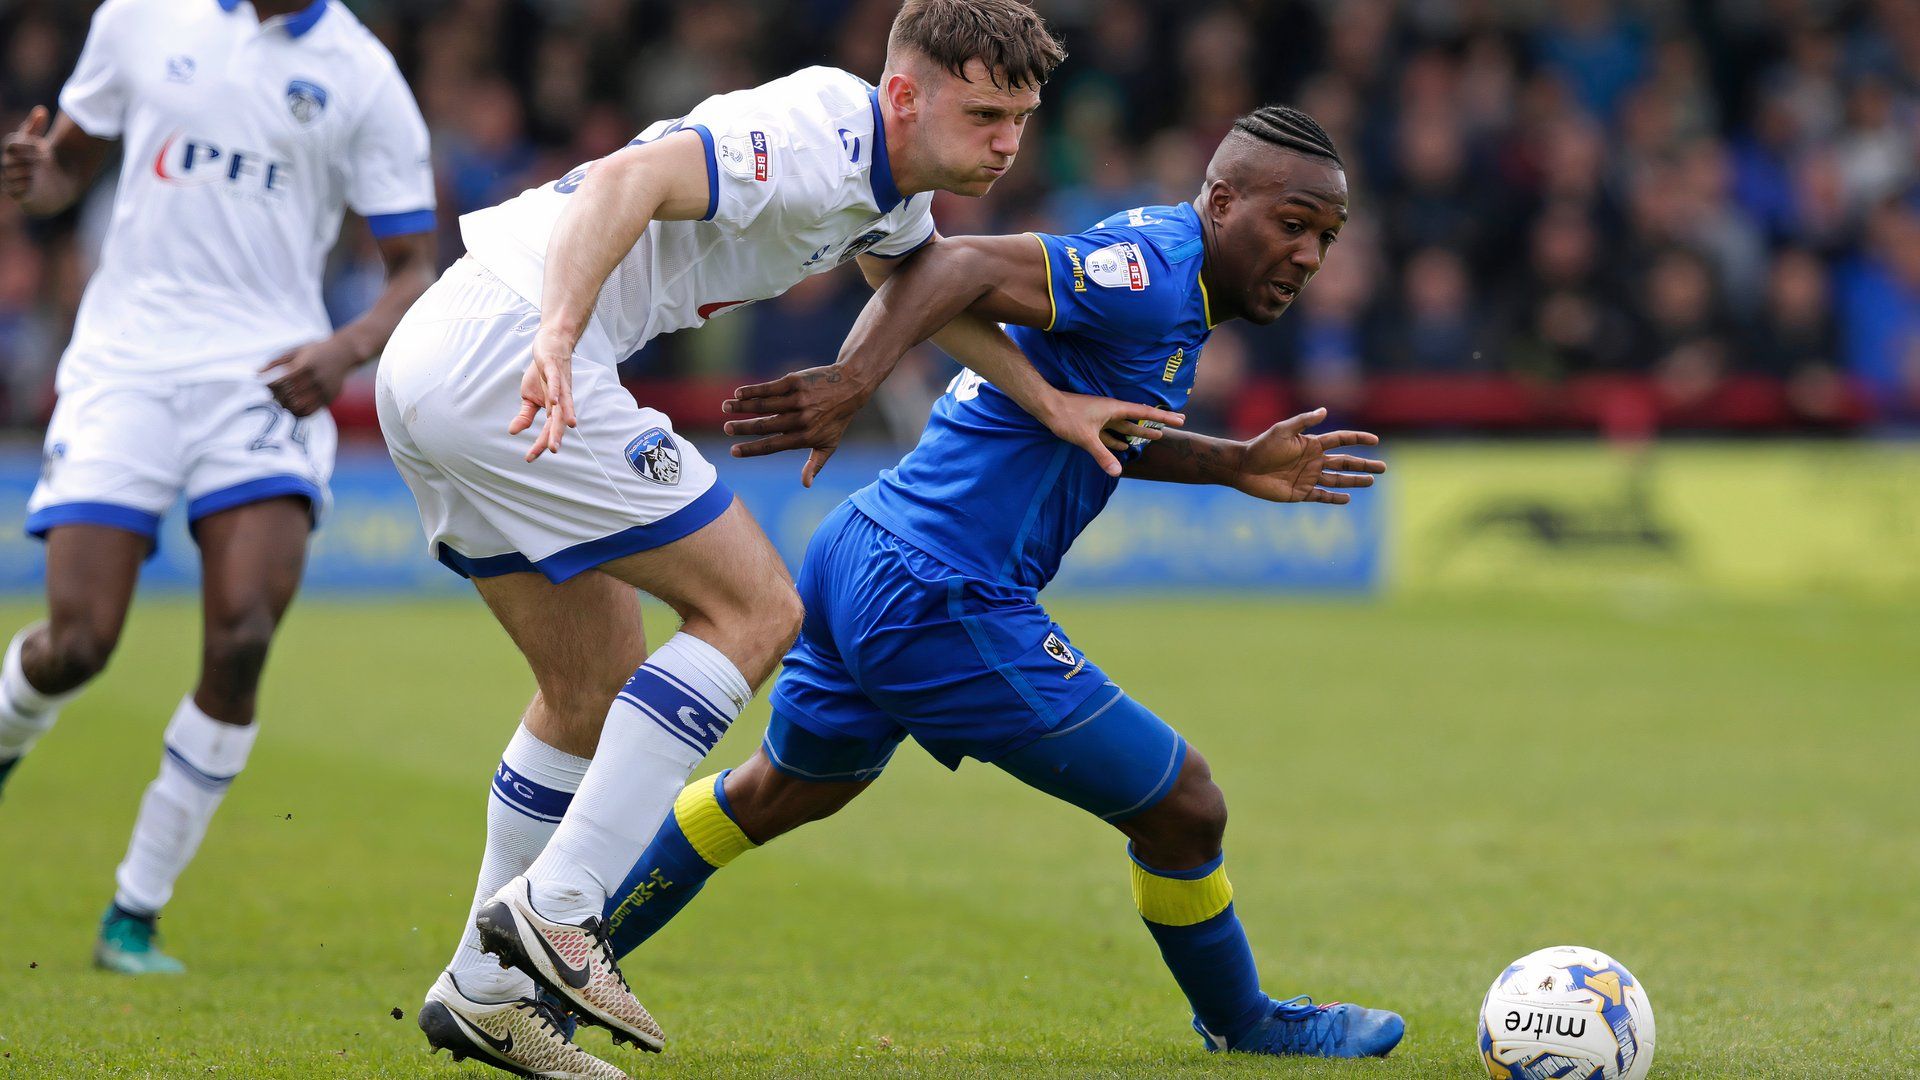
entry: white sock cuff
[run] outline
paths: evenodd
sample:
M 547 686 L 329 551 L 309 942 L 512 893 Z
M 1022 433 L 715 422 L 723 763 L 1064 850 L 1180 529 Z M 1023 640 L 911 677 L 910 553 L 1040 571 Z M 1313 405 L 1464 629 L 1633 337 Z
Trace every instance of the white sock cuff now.
M 245 766 L 258 732 L 258 723 L 242 726 L 223 723 L 208 716 L 195 704 L 190 693 L 182 699 L 167 728 L 164 736 L 167 756 L 221 785 L 231 781 Z
M 549 788 L 569 793 L 577 791 L 592 759 L 570 754 L 544 742 L 526 728 L 524 722 L 516 731 L 502 755 L 502 764 L 515 773 Z
M 23 642 L 28 633 L 41 624 L 36 623 L 20 630 L 12 638 L 0 666 L 0 687 L 12 707 L 24 713 L 38 714 L 57 709 L 77 695 L 77 690 L 62 694 L 48 695 L 35 688 L 25 675 L 22 660 Z
M 753 690 L 737 667 L 723 654 L 707 642 L 683 631 L 675 634 L 648 658 L 647 664 L 657 667 L 693 685 L 710 684 L 729 697 L 735 713 L 745 708 L 752 698 Z

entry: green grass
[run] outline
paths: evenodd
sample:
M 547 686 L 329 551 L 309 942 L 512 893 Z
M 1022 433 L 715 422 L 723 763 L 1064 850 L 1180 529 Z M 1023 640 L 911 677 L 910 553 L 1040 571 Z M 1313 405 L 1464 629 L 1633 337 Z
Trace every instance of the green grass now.
M 1409 1038 L 1391 1060 L 1358 1064 L 1226 1060 L 1199 1052 L 1182 1003 L 1131 908 L 1121 842 L 1107 828 L 975 764 L 952 776 L 909 748 L 872 793 L 840 816 L 744 857 L 628 968 L 672 1040 L 658 1060 L 584 1041 L 641 1076 L 1234 1074 L 1297 1077 L 1476 1077 L 1473 1015 L 1488 981 L 1512 958 L 1546 944 L 1573 942 L 1612 951 L 1645 982 L 1660 1017 L 1657 1078 L 1916 1075 L 1915 934 L 1920 918 L 1920 807 L 1911 770 L 1920 757 L 1920 614 L 1890 606 L 1629 606 L 1431 598 L 1376 605 L 1313 603 L 1059 604 L 1078 643 L 1208 754 L 1233 806 L 1228 865 L 1270 990 L 1392 1006 L 1408 1016 Z M 163 600 L 141 605 L 113 665 L 10 781 L 0 815 L 0 1076 L 477 1077 L 494 1074 L 426 1056 L 412 1013 L 455 938 L 482 843 L 484 785 L 531 683 L 476 601 L 423 606 L 299 605 L 269 670 L 262 740 L 162 926 L 192 974 L 178 981 L 128 982 L 88 970 L 91 935 L 170 708 L 185 687 L 198 635 L 192 606 Z M 765 715 L 757 705 L 715 757 L 729 765 L 750 751 Z M 16 603 L 0 609 L 7 631 L 37 613 Z

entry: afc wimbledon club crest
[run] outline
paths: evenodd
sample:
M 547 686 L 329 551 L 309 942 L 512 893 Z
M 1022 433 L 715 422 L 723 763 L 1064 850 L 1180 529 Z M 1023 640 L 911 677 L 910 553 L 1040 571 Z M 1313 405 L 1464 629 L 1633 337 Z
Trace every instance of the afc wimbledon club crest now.
M 1143 291 L 1149 284 L 1148 271 L 1138 246 L 1130 242 L 1123 242 L 1098 249 L 1085 257 L 1086 274 L 1101 286 L 1113 288 L 1126 288 L 1132 291 Z
M 662 428 L 654 427 L 645 431 L 626 446 L 625 455 L 631 466 L 641 478 L 662 485 L 676 485 L 681 476 L 681 459 L 676 445 L 670 435 Z
M 292 80 L 286 90 L 286 97 L 290 111 L 295 120 L 303 126 L 309 125 L 319 118 L 325 110 L 328 99 L 327 92 L 321 87 L 305 80 Z
M 1069 646 L 1055 633 L 1049 632 L 1043 644 L 1044 651 L 1054 660 L 1070 669 L 1062 677 L 1069 680 L 1085 667 L 1085 657 L 1077 657 Z

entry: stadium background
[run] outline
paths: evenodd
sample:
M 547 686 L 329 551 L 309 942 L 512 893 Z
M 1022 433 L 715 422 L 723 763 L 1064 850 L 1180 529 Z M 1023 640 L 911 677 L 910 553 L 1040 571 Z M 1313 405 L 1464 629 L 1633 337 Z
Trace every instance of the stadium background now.
M 1348 158 L 1355 217 L 1312 290 L 1274 327 L 1223 326 L 1207 348 L 1189 426 L 1244 434 L 1311 404 L 1385 434 L 1393 472 L 1347 509 L 1271 507 L 1181 487 L 1128 490 L 1068 559 L 1056 612 L 1077 643 L 1205 747 L 1234 807 L 1234 876 L 1257 948 L 1287 988 L 1403 1007 L 1414 1035 L 1381 1076 L 1471 1076 L 1471 1011 L 1501 963 L 1563 938 L 1611 949 L 1651 984 L 1664 1039 L 1658 1076 L 1903 1075 L 1920 1004 L 1900 992 L 1920 911 L 1920 812 L 1895 763 L 1917 759 L 1920 564 L 1920 6 L 1898 0 L 1065 2 L 1039 4 L 1070 49 L 1011 173 L 986 200 L 937 203 L 946 233 L 1077 228 L 1119 207 L 1192 197 L 1209 148 L 1235 115 L 1268 99 L 1298 103 L 1328 126 Z M 386 1009 L 415 1007 L 478 851 L 479 788 L 528 680 L 467 589 L 424 557 L 412 506 L 380 450 L 364 372 L 343 395 L 339 501 L 268 677 L 262 749 L 169 913 L 168 934 L 196 974 L 178 987 L 114 984 L 82 970 L 89 932 L 165 712 L 193 661 L 192 545 L 173 521 L 114 666 L 14 780 L 0 809 L 0 865 L 72 868 L 18 876 L 0 932 L 0 1048 L 31 1075 L 187 1075 L 212 1060 L 248 1076 L 440 1076 Z M 657 947 L 642 996 L 684 1036 L 663 1066 L 686 1075 L 1200 1071 L 1175 997 L 1132 918 L 1112 837 L 977 767 L 953 777 L 904 752 L 890 779 L 842 819 L 744 859 Z M 454 216 L 553 177 L 707 95 L 813 62 L 878 72 L 890 0 L 635 2 L 620 0 L 348 0 L 399 56 L 433 130 L 445 261 L 460 253 Z M 6 628 L 39 617 L 39 550 L 19 535 L 56 361 L 106 219 L 109 183 L 73 213 L 36 223 L 0 202 L 0 590 Z M 650 347 L 622 373 L 719 459 L 718 402 L 734 384 L 831 358 L 866 289 L 845 270 Z M 798 488 L 798 458 L 720 465 L 790 556 L 832 499 L 871 476 L 911 440 L 952 365 L 921 352 L 885 387 L 813 494 Z M 85 34 L 86 0 L 0 0 L 0 125 L 53 98 Z M 348 318 L 380 287 L 371 239 L 351 220 L 326 275 L 329 310 Z M 747 754 L 765 711 L 756 706 L 715 759 Z M 333 927 L 343 911 L 395 913 L 353 940 Z
M 1234 116 L 1269 99 L 1298 103 L 1322 120 L 1348 156 L 1356 216 L 1306 301 L 1273 327 L 1226 326 L 1213 335 L 1189 414 L 1194 429 L 1248 434 L 1300 408 L 1329 404 L 1337 422 L 1382 430 L 1405 470 L 1354 514 L 1239 515 L 1238 547 L 1190 559 L 1198 533 L 1145 529 L 1106 574 L 1077 559 L 1063 587 L 1149 584 L 1160 565 L 1189 568 L 1174 584 L 1250 585 L 1341 590 L 1509 578 L 1517 560 L 1571 582 L 1591 573 L 1792 589 L 1852 580 L 1870 590 L 1920 585 L 1914 455 L 1896 451 L 1859 487 L 1836 438 L 1898 437 L 1920 418 L 1920 8 L 1901 2 L 1500 3 L 1495 0 L 1043 3 L 1072 52 L 1026 138 L 1019 165 L 986 200 L 939 197 L 937 217 L 948 233 L 1078 228 L 1118 207 L 1191 198 L 1210 147 Z M 653 118 L 680 114 L 703 96 L 814 62 L 876 73 L 893 5 L 887 0 L 673 3 L 356 0 L 351 5 L 400 57 L 432 128 L 440 187 L 442 261 L 458 257 L 457 213 L 490 204 L 618 146 Z M 0 584 L 32 590 L 36 551 L 13 527 L 37 468 L 29 448 L 51 406 L 51 376 L 105 224 L 110 182 L 80 207 L 48 223 L 0 205 L 0 391 L 19 449 L 0 457 Z M 642 351 L 622 368 L 637 392 L 717 450 L 718 402 L 734 384 L 831 359 L 867 290 L 846 268 Z M 366 371 L 335 407 L 348 436 L 339 515 L 316 549 L 316 586 L 447 589 L 410 543 L 411 512 L 379 455 Z M 53 99 L 80 45 L 91 4 L 12 0 L 1 15 L 0 124 Z M 831 470 L 835 481 L 862 482 L 913 436 L 952 365 L 923 350 L 885 387 L 856 430 L 874 454 L 847 453 Z M 1577 462 L 1586 482 L 1569 485 L 1564 468 L 1531 487 L 1474 453 L 1426 454 L 1417 436 L 1553 436 L 1556 462 Z M 344 321 L 368 304 L 382 276 L 367 230 L 350 221 L 326 277 L 328 309 Z M 770 471 L 729 473 L 791 525 L 779 539 L 791 555 L 822 507 Z M 1316 572 L 1312 530 L 1322 519 L 1371 551 Z M 148 581 L 157 588 L 191 585 L 191 547 L 175 541 Z M 1812 482 L 1839 504 L 1815 518 L 1765 507 Z M 1188 492 L 1156 493 L 1162 520 L 1202 520 Z M 1695 484 L 1731 508 L 1696 514 Z M 1740 440 L 1735 449 L 1692 450 L 1703 435 Z M 1147 500 L 1131 496 L 1124 517 L 1154 517 Z

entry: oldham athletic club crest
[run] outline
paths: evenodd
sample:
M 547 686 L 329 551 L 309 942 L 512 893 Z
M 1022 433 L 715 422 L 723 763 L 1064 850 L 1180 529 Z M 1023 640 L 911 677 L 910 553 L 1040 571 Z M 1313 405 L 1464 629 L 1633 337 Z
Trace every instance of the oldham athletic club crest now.
M 654 427 L 646 430 L 627 445 L 625 455 L 631 466 L 641 478 L 662 485 L 676 485 L 681 477 L 681 459 L 676 445 L 670 435 L 662 428 Z
M 301 126 L 308 126 L 321 117 L 327 105 L 328 95 L 324 88 L 308 81 L 295 79 L 289 83 L 286 90 L 286 98 L 291 114 Z

